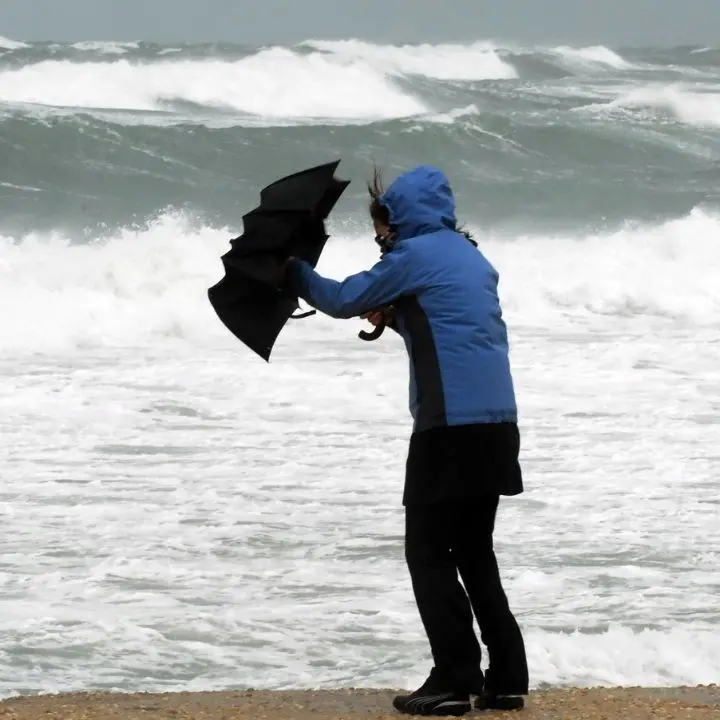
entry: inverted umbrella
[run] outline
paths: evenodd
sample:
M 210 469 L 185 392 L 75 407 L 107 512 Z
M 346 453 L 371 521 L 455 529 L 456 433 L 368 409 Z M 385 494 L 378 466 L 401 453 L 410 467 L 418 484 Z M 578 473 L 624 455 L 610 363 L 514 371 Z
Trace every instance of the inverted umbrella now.
M 315 268 L 328 238 L 324 222 L 350 181 L 340 180 L 334 176 L 339 160 L 284 177 L 263 189 L 259 206 L 243 216 L 244 233 L 230 241 L 231 250 L 221 257 L 226 272 L 222 280 L 208 290 L 209 300 L 220 319 L 233 334 L 267 362 L 280 332 L 290 317 L 304 317 L 315 312 L 293 315 L 299 307 L 298 297 L 277 285 L 284 262 L 291 256 L 304 260 Z

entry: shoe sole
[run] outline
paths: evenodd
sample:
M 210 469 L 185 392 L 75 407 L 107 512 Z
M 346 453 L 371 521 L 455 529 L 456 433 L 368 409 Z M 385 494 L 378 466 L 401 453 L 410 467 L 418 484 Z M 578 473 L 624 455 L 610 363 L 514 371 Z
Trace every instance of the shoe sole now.
M 479 697 L 475 701 L 474 706 L 475 710 L 482 711 L 490 710 L 509 711 L 518 711 L 524 709 L 524 700 L 522 697 L 504 698 L 494 698 L 490 699 Z
M 440 703 L 437 707 L 428 710 L 418 709 L 406 709 L 394 708 L 399 712 L 413 716 L 427 716 L 446 717 L 450 716 L 459 717 L 464 715 L 472 710 L 472 706 L 470 702 L 449 701 L 444 703 Z
M 459 717 L 472 710 L 472 706 L 470 702 L 465 703 L 454 703 L 445 708 L 441 705 L 432 712 L 431 715 L 440 716 L 452 716 Z

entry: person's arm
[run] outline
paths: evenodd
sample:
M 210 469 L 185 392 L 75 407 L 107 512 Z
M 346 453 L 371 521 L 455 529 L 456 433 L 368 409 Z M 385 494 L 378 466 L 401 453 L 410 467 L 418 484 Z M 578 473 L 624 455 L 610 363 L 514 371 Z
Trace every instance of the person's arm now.
M 290 284 L 300 297 L 311 305 L 327 315 L 337 318 L 351 318 L 362 314 L 370 310 L 388 305 L 401 295 L 412 292 L 410 265 L 407 251 L 396 247 L 393 251 L 387 254 L 369 270 L 351 276 L 340 282 L 320 276 L 309 264 L 297 259 L 291 261 L 287 269 L 287 277 Z

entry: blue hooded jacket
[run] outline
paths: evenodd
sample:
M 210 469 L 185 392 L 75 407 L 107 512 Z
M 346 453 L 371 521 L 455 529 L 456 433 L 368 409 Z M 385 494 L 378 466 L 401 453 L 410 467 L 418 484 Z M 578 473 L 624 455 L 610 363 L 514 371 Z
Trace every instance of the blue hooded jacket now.
M 508 354 L 508 340 L 497 291 L 499 274 L 478 249 L 456 230 L 455 201 L 447 177 L 437 168 L 421 166 L 399 176 L 378 200 L 389 210 L 391 226 L 398 237 L 393 249 L 369 270 L 351 276 L 340 282 L 321 277 L 308 263 L 297 260 L 288 267 L 288 279 L 300 297 L 319 310 L 335 318 L 349 318 L 393 303 L 396 313 L 396 329 L 403 337 L 410 359 L 410 406 L 415 432 L 439 426 L 506 422 L 517 422 L 517 410 Z

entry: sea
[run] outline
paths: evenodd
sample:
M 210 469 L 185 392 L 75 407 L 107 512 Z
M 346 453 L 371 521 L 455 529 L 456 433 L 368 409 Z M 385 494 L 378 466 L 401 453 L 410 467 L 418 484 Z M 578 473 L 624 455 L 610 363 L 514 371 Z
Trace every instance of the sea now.
M 502 501 L 494 537 L 506 591 L 525 634 L 532 687 L 701 684 L 720 681 L 720 47 L 534 47 L 483 39 L 467 44 L 379 45 L 354 39 L 259 47 L 225 44 L 31 43 L 1 38 L 0 54 L 0 696 L 94 689 L 158 691 L 245 688 L 414 687 L 433 665 L 404 562 L 402 491 L 409 421 L 407 356 L 397 336 L 362 343 L 360 319 L 338 321 L 319 315 L 286 325 L 267 364 L 229 333 L 212 310 L 206 291 L 224 275 L 220 259 L 265 185 L 289 173 L 334 160 L 350 185 L 327 222 L 330 236 L 317 270 L 335 279 L 368 268 L 379 258 L 367 212 L 367 182 L 377 164 L 387 181 L 418 164 L 435 164 L 451 177 L 460 218 L 498 271 L 520 416 L 525 494 Z

